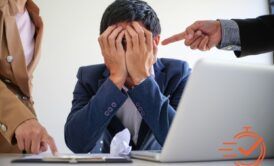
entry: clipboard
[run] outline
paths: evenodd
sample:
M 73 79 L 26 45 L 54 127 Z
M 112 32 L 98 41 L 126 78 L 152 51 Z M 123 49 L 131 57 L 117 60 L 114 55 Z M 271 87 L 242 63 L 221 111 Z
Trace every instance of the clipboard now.
M 10 162 L 13 163 L 69 163 L 73 164 L 78 163 L 132 163 L 132 161 L 130 157 L 126 156 L 114 156 L 99 154 L 101 155 L 83 155 L 77 154 L 79 155 L 71 155 L 51 156 L 27 156 L 19 159 L 15 159 Z

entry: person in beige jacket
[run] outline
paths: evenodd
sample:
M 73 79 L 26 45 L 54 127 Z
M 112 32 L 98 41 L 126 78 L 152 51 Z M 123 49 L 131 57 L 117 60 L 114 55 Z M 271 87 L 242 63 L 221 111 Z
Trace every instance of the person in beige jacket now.
M 0 0 L 0 153 L 19 153 L 24 152 L 36 154 L 47 150 L 48 145 L 49 146 L 53 154 L 57 152 L 56 146 L 52 137 L 48 134 L 46 130 L 37 120 L 33 106 L 31 91 L 32 86 L 31 83 L 33 71 L 36 67 L 40 57 L 40 51 L 43 28 L 43 24 L 40 16 L 39 15 L 39 9 L 32 0 Z M 33 35 L 27 37 L 31 41 L 27 48 L 25 42 L 29 40 L 23 40 L 25 34 L 21 34 L 22 27 L 18 27 L 18 23 L 17 16 L 26 12 L 30 27 L 33 27 Z M 27 59 L 25 47 L 30 50 L 32 50 L 31 55 Z

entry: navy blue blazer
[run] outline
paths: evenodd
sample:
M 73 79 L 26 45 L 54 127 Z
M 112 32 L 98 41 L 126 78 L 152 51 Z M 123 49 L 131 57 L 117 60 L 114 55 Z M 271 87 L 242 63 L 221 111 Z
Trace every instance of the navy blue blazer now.
M 78 72 L 77 76 L 78 80 L 73 93 L 72 108 L 65 125 L 65 140 L 68 147 L 75 153 L 96 153 L 100 152 L 105 153 L 109 153 L 110 149 L 110 143 L 115 134 L 125 128 L 115 114 L 129 96 L 142 116 L 142 120 L 136 146 L 131 140 L 130 144 L 134 150 L 160 150 L 164 143 L 180 99 L 190 73 L 190 69 L 187 63 L 182 60 L 164 59 L 158 59 L 154 66 L 155 78 L 149 77 L 139 85 L 131 89 L 127 92 L 118 89 L 114 83 L 109 78 L 109 72 L 104 64 L 81 67 Z

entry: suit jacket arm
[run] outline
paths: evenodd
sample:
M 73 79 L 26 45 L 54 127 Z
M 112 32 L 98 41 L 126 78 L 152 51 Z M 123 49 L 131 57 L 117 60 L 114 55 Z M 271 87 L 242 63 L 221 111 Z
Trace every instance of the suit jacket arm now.
M 272 51 L 274 50 L 274 15 L 267 15 L 252 19 L 244 19 L 242 20 L 238 19 L 234 19 L 237 23 L 239 27 L 241 44 L 241 51 L 235 51 L 236 56 L 241 57 L 248 55 L 255 54 L 259 54 Z
M 82 75 L 83 73 L 80 68 L 77 76 L 78 80 L 73 95 L 72 108 L 67 120 L 65 127 L 65 140 L 67 145 L 73 152 L 80 153 L 86 153 L 91 151 L 107 126 L 110 122 L 112 118 L 125 101 L 127 97 L 123 92 L 116 87 L 111 80 L 107 79 L 101 86 L 96 93 L 86 86 L 82 79 Z
M 163 146 L 165 140 L 173 119 L 184 88 L 190 72 L 187 65 L 184 65 L 182 71 L 183 75 L 180 77 L 176 84 L 173 84 L 174 88 L 173 93 L 168 96 L 166 96 L 162 93 L 155 80 L 151 77 L 147 78 L 143 83 L 137 86 L 128 92 L 129 95 L 135 104 L 138 110 L 149 127 L 160 145 Z
M 1 133 L 10 144 L 15 144 L 16 142 L 15 135 L 15 131 L 18 126 L 27 120 L 32 119 L 36 119 L 35 115 L 20 101 L 14 93 L 9 90 L 5 84 L 5 83 L 0 80 L 0 122 L 1 124 L 6 126 L 7 131 L 0 130 Z

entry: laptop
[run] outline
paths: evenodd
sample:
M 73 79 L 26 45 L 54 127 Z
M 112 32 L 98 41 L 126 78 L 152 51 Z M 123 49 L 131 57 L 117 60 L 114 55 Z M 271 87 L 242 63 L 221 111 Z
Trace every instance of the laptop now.
M 232 62 L 222 62 L 216 61 L 202 60 L 197 62 L 190 77 L 178 107 L 177 112 L 163 147 L 161 151 L 132 151 L 131 156 L 135 158 L 163 162 L 180 162 L 203 161 L 249 159 L 257 158 L 265 154 L 265 157 L 274 157 L 274 66 L 260 66 L 239 64 Z

